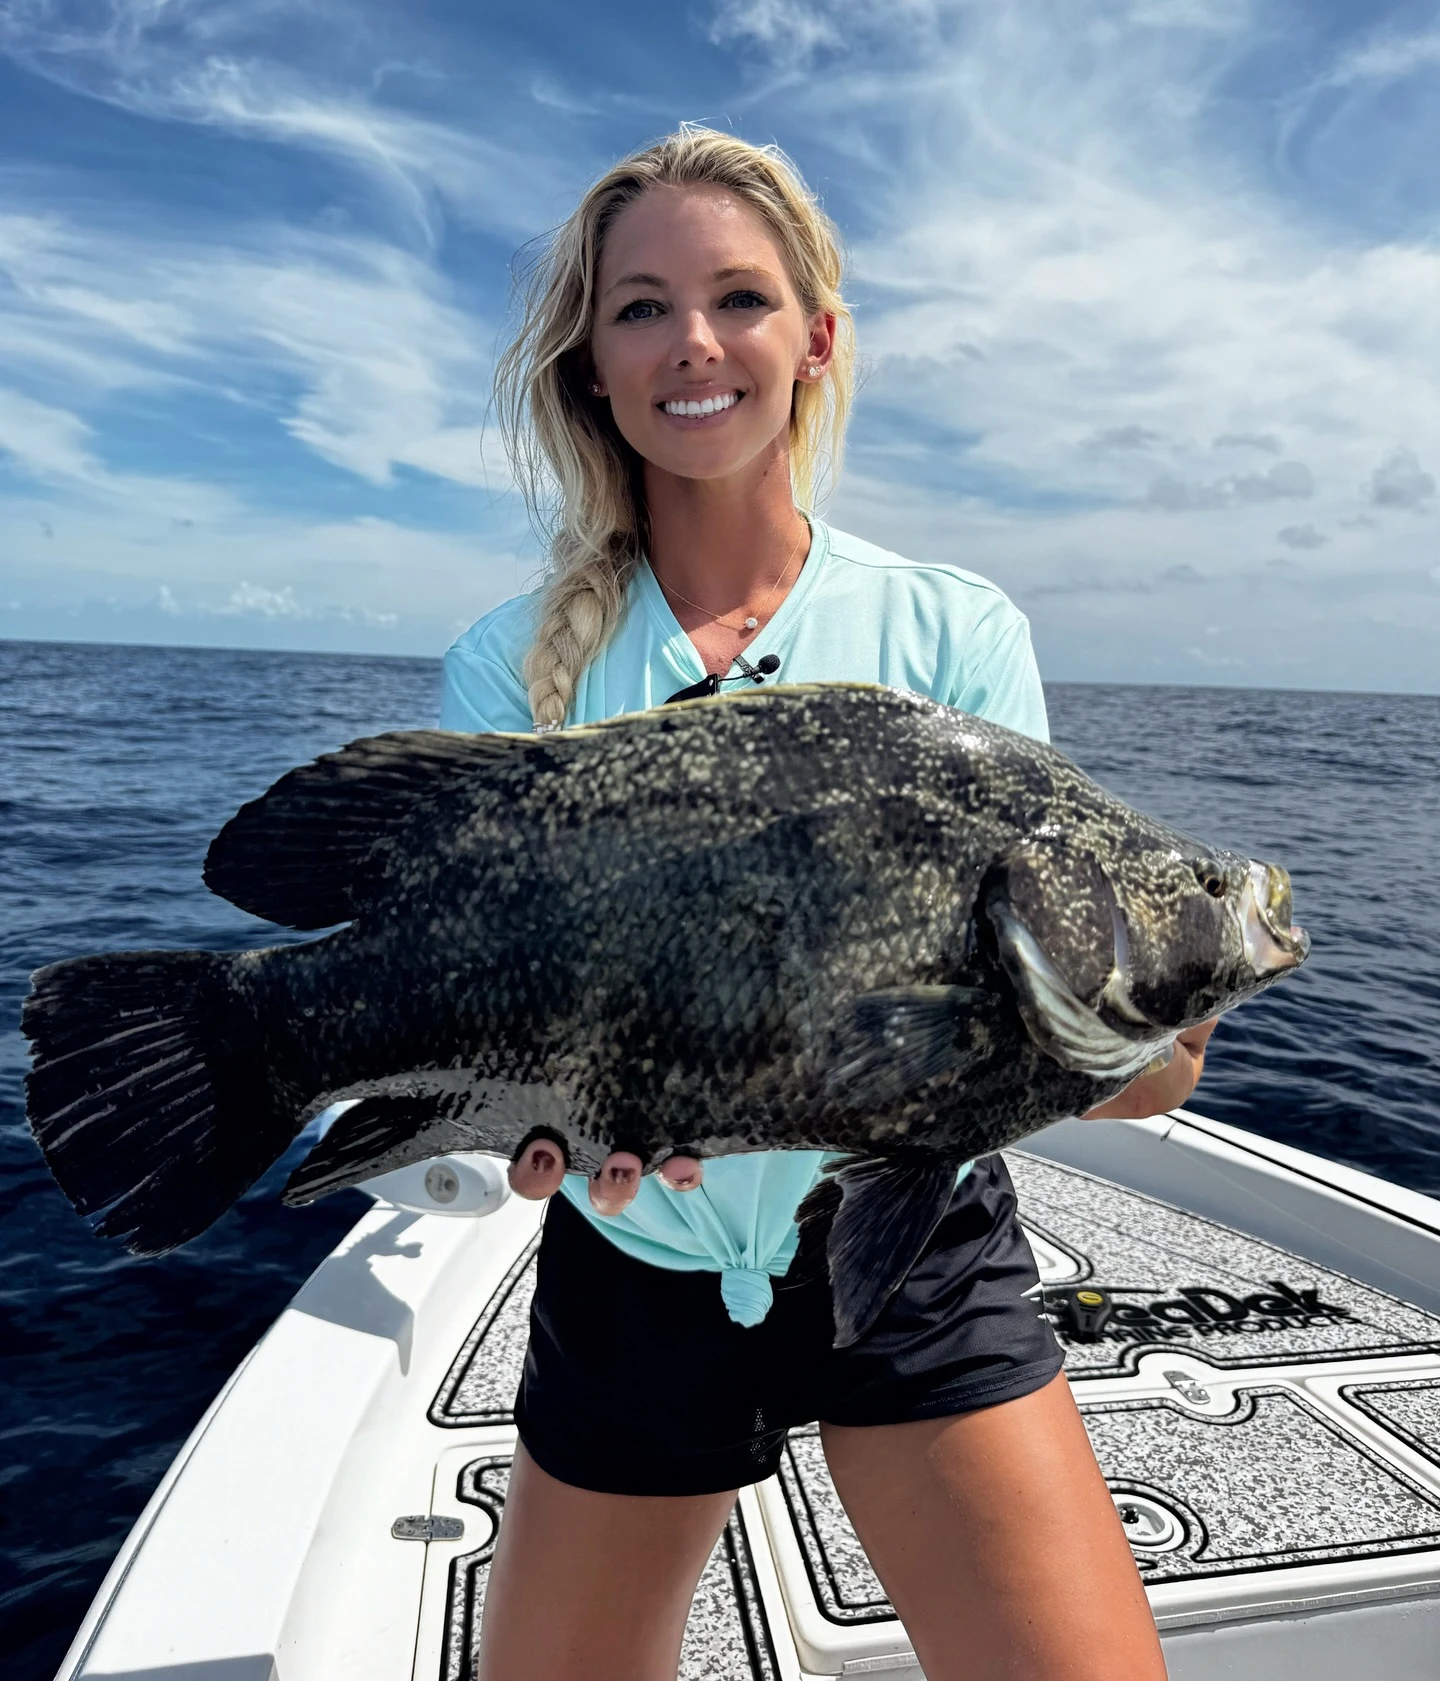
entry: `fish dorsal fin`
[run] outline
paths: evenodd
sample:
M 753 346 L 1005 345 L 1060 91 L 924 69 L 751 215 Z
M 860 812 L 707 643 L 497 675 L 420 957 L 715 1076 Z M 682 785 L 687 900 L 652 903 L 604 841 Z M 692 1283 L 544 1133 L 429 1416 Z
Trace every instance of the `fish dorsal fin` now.
M 975 1004 L 980 994 L 964 986 L 919 985 L 874 991 L 857 996 L 837 1038 L 835 1051 L 826 1079 L 827 1088 L 845 1103 L 881 1103 L 902 1096 L 932 1077 L 962 1069 L 971 1058 L 970 1048 L 957 1036 L 960 1020 Z
M 907 1276 L 950 1204 L 959 1164 L 928 1152 L 915 1151 L 883 1158 L 854 1158 L 836 1165 L 833 1181 L 823 1180 L 803 1202 L 797 1216 L 802 1222 L 833 1212 L 826 1247 L 835 1323 L 835 1348 L 850 1347 L 870 1329 L 887 1301 Z M 834 1185 L 838 1185 L 841 1201 L 836 1209 Z
M 364 911 L 381 876 L 386 844 L 428 803 L 478 781 L 520 753 L 539 750 L 543 738 L 512 734 L 466 734 L 437 731 L 404 731 L 362 739 L 292 771 L 233 816 L 210 844 L 203 875 L 210 889 L 247 912 L 288 927 L 310 931 L 349 921 Z
M 1138 1040 L 1115 1031 L 1073 991 L 1027 925 L 1004 903 L 993 899 L 986 908 L 995 931 L 1002 964 L 1016 991 L 1020 1014 L 1031 1037 L 1039 1049 L 1062 1067 L 1106 1080 L 1127 1079 L 1140 1072 L 1174 1037 L 1173 1032 L 1159 1032 Z

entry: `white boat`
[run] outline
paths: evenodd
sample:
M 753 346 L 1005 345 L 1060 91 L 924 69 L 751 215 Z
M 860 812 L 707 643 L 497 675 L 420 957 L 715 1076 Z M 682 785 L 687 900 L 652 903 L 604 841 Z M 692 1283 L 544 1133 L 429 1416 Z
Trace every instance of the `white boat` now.
M 1065 1330 L 1068 1373 L 1142 1570 L 1174 1681 L 1440 1676 L 1440 1202 L 1183 1110 L 1148 1122 L 1066 1121 L 1007 1153 L 1051 1305 L 1086 1285 L 1112 1310 L 1098 1337 Z M 404 1170 L 369 1187 L 381 1198 L 312 1277 L 226 1385 L 181 1451 L 117 1557 L 58 1674 L 66 1681 L 458 1681 L 468 1677 L 515 1435 L 510 1409 L 523 1357 L 539 1207 L 504 1196 L 499 1164 L 471 1156 Z M 779 1477 L 743 1493 L 700 1583 L 686 1636 L 681 1676 L 731 1681 L 882 1674 L 903 1681 L 920 1677 L 911 1649 L 838 1504 L 814 1432 L 793 1433 Z

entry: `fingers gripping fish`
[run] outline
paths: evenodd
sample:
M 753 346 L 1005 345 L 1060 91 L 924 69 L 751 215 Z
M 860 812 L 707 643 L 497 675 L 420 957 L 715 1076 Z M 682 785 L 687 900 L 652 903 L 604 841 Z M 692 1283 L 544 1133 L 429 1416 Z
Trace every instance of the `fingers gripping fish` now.
M 651 1170 L 671 1155 L 824 1148 L 847 1158 L 802 1213 L 824 1217 L 839 1344 L 862 1335 L 944 1214 L 959 1165 L 1115 1094 L 1189 1027 L 1250 997 L 1304 961 L 1309 939 L 1291 924 L 1289 880 L 1280 868 L 1207 847 L 1126 807 L 1050 747 L 922 698 L 868 685 L 821 684 L 703 700 L 539 736 L 399 732 L 359 741 L 289 774 L 225 825 L 205 860 L 206 883 L 244 910 L 297 930 L 338 929 L 308 943 L 238 953 L 144 952 L 77 958 L 38 971 L 22 1019 L 32 1045 L 29 1122 L 56 1179 L 77 1210 L 139 1254 L 160 1254 L 206 1229 L 329 1104 L 356 1099 L 292 1176 L 284 1197 L 299 1204 L 411 1162 L 459 1149 L 513 1154 L 539 1133 L 559 1142 L 572 1170 L 594 1172 L 611 1149 L 633 1150 Z

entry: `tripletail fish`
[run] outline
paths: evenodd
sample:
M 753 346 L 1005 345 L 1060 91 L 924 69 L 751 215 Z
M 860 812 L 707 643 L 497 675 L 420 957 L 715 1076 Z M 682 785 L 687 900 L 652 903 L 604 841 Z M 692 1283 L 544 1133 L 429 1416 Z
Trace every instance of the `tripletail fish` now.
M 1281 868 L 1198 842 L 1112 798 L 1053 747 L 915 695 L 869 685 L 819 683 L 692 701 L 543 735 L 396 732 L 360 740 L 289 773 L 229 821 L 208 849 L 205 882 L 243 910 L 295 930 L 335 930 L 311 941 L 230 953 L 155 951 L 78 957 L 37 971 L 22 1021 L 32 1046 L 28 1119 L 53 1175 L 76 1209 L 137 1254 L 162 1254 L 208 1228 L 331 1104 L 352 1102 L 290 1178 L 284 1200 L 299 1204 L 418 1160 L 464 1149 L 514 1155 L 539 1134 L 559 1142 L 572 1171 L 594 1173 L 610 1150 L 632 1150 L 651 1171 L 669 1157 L 802 1148 L 840 1155 L 800 1215 L 824 1220 L 839 1347 L 863 1335 L 942 1217 L 961 1164 L 1107 1099 L 1172 1049 L 1177 1034 L 1254 995 L 1303 962 L 1310 941 L 1291 921 L 1290 880 Z

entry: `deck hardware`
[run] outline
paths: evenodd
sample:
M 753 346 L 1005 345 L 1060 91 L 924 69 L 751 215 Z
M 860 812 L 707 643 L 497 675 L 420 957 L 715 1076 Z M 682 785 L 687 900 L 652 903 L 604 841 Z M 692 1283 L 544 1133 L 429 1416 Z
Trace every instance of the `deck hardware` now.
M 1162 1374 L 1164 1378 L 1178 1393 L 1181 1399 L 1196 1405 L 1207 1405 L 1211 1399 L 1209 1392 L 1198 1384 L 1196 1380 L 1189 1374 L 1179 1370 L 1165 1370 Z
M 1185 1526 L 1177 1515 L 1157 1500 L 1148 1496 L 1111 1489 L 1112 1497 L 1131 1545 L 1149 1552 L 1173 1550 L 1184 1541 Z
M 391 1534 L 393 1538 L 426 1542 L 438 1540 L 458 1540 L 464 1538 L 465 1528 L 463 1520 L 451 1517 L 420 1514 L 399 1517 L 392 1523 Z
M 1060 1330 L 1079 1342 L 1093 1342 L 1102 1335 L 1111 1317 L 1114 1305 L 1109 1292 L 1091 1284 L 1063 1289 L 1047 1288 L 1044 1293 L 1045 1307 L 1057 1322 Z
M 424 1183 L 427 1193 L 437 1204 L 448 1205 L 456 1200 L 460 1189 L 459 1179 L 452 1167 L 442 1162 L 433 1162 L 427 1169 L 424 1176 Z

